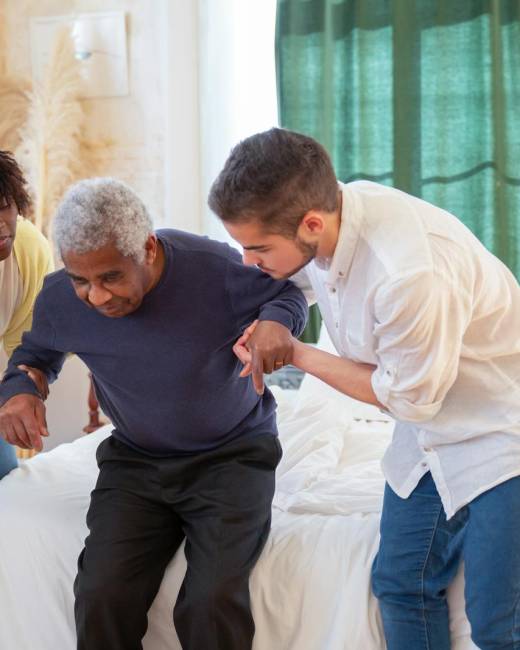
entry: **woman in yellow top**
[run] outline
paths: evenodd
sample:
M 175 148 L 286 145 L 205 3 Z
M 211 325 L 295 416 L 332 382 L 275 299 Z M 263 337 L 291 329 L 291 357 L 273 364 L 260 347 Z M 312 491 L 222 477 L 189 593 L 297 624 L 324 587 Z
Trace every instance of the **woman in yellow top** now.
M 26 189 L 26 182 L 18 165 L 9 152 L 0 151 L 0 337 L 6 353 L 9 357 L 21 341 L 22 334 L 31 327 L 33 306 L 46 274 L 52 271 L 52 256 L 49 244 L 42 234 L 28 221 L 21 216 L 27 213 L 30 202 Z M 0 438 L 0 479 L 17 465 L 16 453 L 13 447 Z M 33 369 L 23 368 L 35 380 L 41 391 L 46 392 L 46 384 L 39 372 Z

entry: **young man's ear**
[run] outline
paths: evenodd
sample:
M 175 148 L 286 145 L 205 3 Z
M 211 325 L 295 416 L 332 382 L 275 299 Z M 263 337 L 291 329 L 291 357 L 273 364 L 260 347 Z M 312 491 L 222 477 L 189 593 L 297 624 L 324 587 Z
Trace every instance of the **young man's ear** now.
M 318 212 L 310 209 L 304 216 L 299 226 L 298 231 L 298 235 L 317 236 L 321 235 L 325 228 L 325 224 L 323 216 Z

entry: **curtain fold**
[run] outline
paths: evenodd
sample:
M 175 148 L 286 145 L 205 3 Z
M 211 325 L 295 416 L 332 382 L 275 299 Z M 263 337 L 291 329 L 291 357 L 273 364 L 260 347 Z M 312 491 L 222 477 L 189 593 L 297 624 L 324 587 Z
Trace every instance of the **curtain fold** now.
M 276 34 L 277 87 L 280 125 L 315 137 L 330 151 L 338 178 L 346 182 L 363 177 L 400 188 L 455 213 L 520 279 L 520 4 L 519 0 L 332 0 L 278 0 Z

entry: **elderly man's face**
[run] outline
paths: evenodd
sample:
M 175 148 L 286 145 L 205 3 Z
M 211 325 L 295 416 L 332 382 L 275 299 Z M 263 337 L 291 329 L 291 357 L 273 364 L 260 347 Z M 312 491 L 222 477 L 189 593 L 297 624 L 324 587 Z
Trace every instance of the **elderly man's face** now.
M 70 278 L 77 296 L 90 307 L 95 309 L 103 315 L 112 318 L 123 317 L 135 311 L 141 304 L 144 296 L 157 282 L 162 271 L 162 264 L 158 265 L 158 254 L 161 245 L 153 234 L 149 236 L 145 248 L 146 252 L 144 261 L 138 262 L 134 258 L 123 256 L 112 243 L 94 251 L 82 254 L 62 251 L 62 257 L 66 271 Z
M 7 259 L 11 253 L 15 237 L 16 231 L 18 210 L 14 202 L 0 197 L 0 261 Z

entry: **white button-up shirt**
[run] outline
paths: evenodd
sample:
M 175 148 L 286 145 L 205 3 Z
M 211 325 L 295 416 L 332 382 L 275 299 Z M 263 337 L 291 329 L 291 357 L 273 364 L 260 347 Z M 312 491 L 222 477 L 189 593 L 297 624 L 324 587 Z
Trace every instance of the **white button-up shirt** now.
M 520 473 L 520 286 L 505 265 L 492 255 L 460 221 L 444 210 L 392 188 L 365 181 L 341 185 L 343 196 L 340 233 L 333 259 L 312 261 L 294 279 L 311 300 L 316 299 L 333 343 L 341 356 L 378 366 L 372 376 L 372 387 L 378 399 L 397 420 L 393 440 L 383 460 L 383 472 L 392 489 L 404 499 L 410 495 L 423 475 L 430 470 L 448 518 L 482 492 Z

